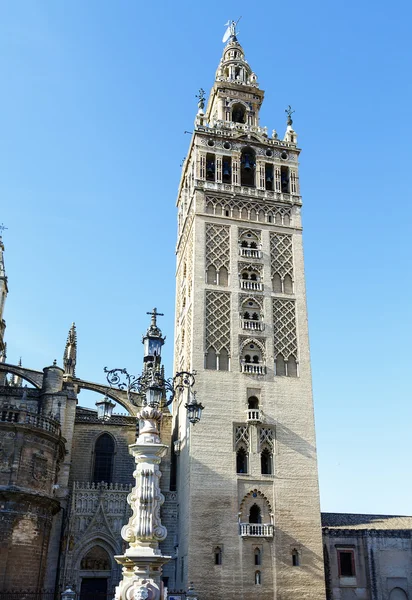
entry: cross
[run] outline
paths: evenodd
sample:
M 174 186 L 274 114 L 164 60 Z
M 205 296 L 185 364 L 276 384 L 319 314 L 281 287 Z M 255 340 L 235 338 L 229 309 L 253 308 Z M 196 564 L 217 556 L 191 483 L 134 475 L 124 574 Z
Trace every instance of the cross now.
M 0 236 L 2 236 L 3 231 L 9 228 L 5 227 L 3 223 L 0 226 Z
M 164 316 L 164 314 L 162 313 L 157 312 L 157 308 L 155 306 L 151 312 L 147 312 L 146 314 L 151 315 L 151 321 L 153 326 L 156 326 L 156 320 L 157 316 Z

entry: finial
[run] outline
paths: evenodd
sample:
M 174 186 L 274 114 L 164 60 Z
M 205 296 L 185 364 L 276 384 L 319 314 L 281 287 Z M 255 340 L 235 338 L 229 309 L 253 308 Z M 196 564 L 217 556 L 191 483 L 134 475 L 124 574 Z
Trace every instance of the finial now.
M 162 313 L 157 312 L 157 308 L 155 306 L 151 312 L 147 312 L 146 314 L 151 315 L 151 325 L 155 327 L 156 327 L 157 323 L 157 316 L 164 316 L 164 314 Z
M 22 357 L 19 358 L 18 366 L 20 366 L 21 368 L 22 364 Z
M 291 115 L 296 111 L 292 110 L 291 105 L 289 105 L 285 111 L 288 117 L 287 122 L 287 126 L 292 126 L 293 122 Z
M 8 229 L 2 222 L 0 225 L 0 237 L 2 237 L 3 231 Z
M 231 41 L 237 41 L 237 36 L 240 32 L 235 30 L 238 23 L 242 17 L 240 16 L 237 21 L 231 20 L 228 21 L 225 25 L 227 28 L 224 35 L 222 39 L 223 44 L 224 43 L 230 38 Z
M 205 92 L 203 88 L 199 88 L 199 93 L 194 97 L 198 98 L 198 106 L 199 110 L 204 110 L 205 102 Z
M 58 360 L 54 359 L 53 364 L 53 366 L 57 366 L 57 361 Z
M 75 372 L 77 356 L 77 335 L 75 323 L 73 322 L 69 330 L 66 343 L 63 359 L 63 363 L 64 371 L 65 375 L 69 375 L 75 377 Z

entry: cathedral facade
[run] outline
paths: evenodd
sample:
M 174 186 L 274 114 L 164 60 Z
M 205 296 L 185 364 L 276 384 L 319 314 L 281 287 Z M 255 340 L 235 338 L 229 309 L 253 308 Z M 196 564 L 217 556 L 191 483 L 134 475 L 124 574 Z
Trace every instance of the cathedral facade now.
M 166 450 L 161 462 L 161 518 L 168 535 L 160 544 L 161 555 L 169 558 L 162 570 L 163 598 L 261 599 L 407 600 L 412 590 L 412 518 L 320 513 L 304 272 L 297 138 L 289 106 L 283 139 L 260 124 L 259 115 L 264 95 L 232 25 L 207 103 L 201 89 L 193 134 L 183 167 L 177 203 L 178 215 L 174 372 L 196 372 L 196 395 L 206 407 L 199 426 L 189 427 L 184 396 L 177 394 L 171 412 L 165 405 L 158 435 Z M 9 590 L 20 590 L 19 599 L 59 598 L 69 588 L 78 600 L 112 598 L 122 572 L 116 560 L 126 549 L 120 532 L 131 516 L 129 503 L 135 466 L 129 450 L 139 428 L 139 396 L 118 386 L 87 381 L 76 376 L 77 335 L 74 323 L 69 331 L 61 365 L 56 362 L 40 371 L 7 362 L 4 309 L 8 288 L 3 256 L 4 246 L 0 240 L 0 597 L 12 599 Z M 79 393 L 83 389 L 99 393 L 98 411 L 79 406 Z M 164 341 L 154 313 L 145 340 L 154 334 Z M 128 415 L 108 414 L 112 401 L 126 409 Z

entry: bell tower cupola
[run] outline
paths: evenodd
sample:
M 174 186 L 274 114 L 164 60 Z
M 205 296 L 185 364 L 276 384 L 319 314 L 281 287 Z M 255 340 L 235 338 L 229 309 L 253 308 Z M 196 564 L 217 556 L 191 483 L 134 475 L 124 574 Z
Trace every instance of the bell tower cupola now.
M 236 32 L 236 23 L 231 20 L 223 40 L 227 42 L 215 76 L 215 82 L 210 95 L 206 115 L 207 121 L 218 124 L 220 120 L 227 123 L 238 123 L 253 126 L 259 126 L 259 112 L 264 96 L 264 92 L 259 87 L 256 74 L 252 70 L 245 56 L 244 51 L 237 39 Z

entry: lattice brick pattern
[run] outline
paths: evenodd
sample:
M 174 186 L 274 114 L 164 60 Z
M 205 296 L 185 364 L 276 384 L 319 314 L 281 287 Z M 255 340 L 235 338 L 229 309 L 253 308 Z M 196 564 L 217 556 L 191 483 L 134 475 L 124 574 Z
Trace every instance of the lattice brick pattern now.
M 274 353 L 275 359 L 281 353 L 286 361 L 292 354 L 297 360 L 297 338 L 296 325 L 295 300 L 287 300 L 275 298 L 273 301 L 273 313 L 274 335 Z
M 273 222 L 279 225 L 290 225 L 291 219 L 291 207 L 283 206 L 272 204 L 262 201 L 256 202 L 256 200 L 250 201 L 239 199 L 229 199 L 208 195 L 205 200 L 206 206 L 206 211 L 210 214 L 221 216 L 228 216 L 231 218 L 245 218 L 249 219 L 253 216 L 257 222 L 269 222 L 268 216 Z
M 255 235 L 259 242 L 261 242 L 261 230 L 250 229 L 248 228 L 239 228 L 238 235 L 239 239 L 240 238 L 245 234 L 250 233 Z M 254 241 L 253 239 L 250 241 Z
M 271 266 L 272 276 L 277 273 L 279 274 L 282 279 L 287 275 L 289 275 L 293 281 L 293 259 L 292 236 L 283 234 L 271 233 L 270 238 Z
M 249 449 L 249 445 L 250 441 L 249 430 L 248 425 L 243 425 L 239 426 L 235 426 L 235 445 L 236 449 L 239 445 L 244 445 L 248 451 Z
M 213 347 L 218 354 L 224 347 L 230 354 L 230 293 L 224 292 L 206 291 L 206 350 Z
M 259 443 L 260 449 L 266 445 L 267 446 L 271 449 L 273 450 L 274 442 L 274 433 L 273 429 L 269 428 L 266 428 L 262 427 L 261 429 L 260 427 L 259 438 Z
M 223 225 L 217 225 L 209 223 L 206 223 L 206 268 L 212 265 L 218 270 L 224 266 L 229 273 L 230 255 L 230 227 Z

